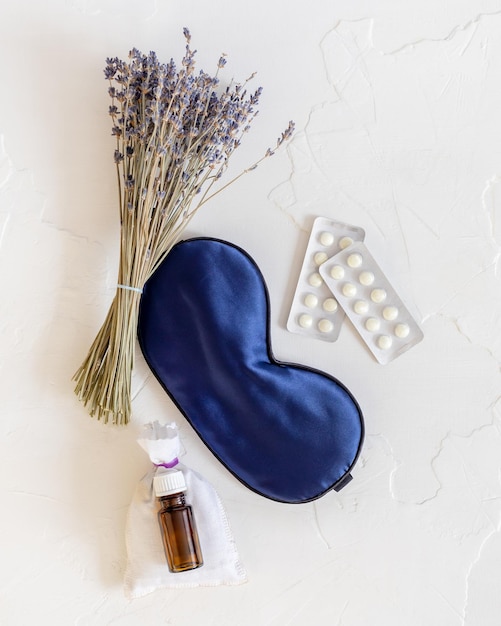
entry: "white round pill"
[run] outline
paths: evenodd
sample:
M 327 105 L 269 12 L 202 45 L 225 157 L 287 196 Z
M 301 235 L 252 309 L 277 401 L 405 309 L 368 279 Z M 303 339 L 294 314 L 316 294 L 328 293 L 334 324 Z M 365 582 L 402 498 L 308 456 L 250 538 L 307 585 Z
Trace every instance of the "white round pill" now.
M 400 338 L 405 338 L 409 335 L 410 329 L 408 324 L 404 323 L 401 323 L 396 325 L 395 330 L 395 335 Z
M 333 326 L 332 322 L 326 319 L 321 319 L 318 324 L 318 327 L 321 332 L 326 333 L 331 332 L 333 328 Z
M 335 279 L 340 279 L 344 277 L 345 271 L 343 267 L 339 265 L 335 265 L 331 267 L 330 273 L 331 277 Z
M 362 315 L 366 313 L 369 309 L 369 305 L 367 301 L 363 300 L 357 300 L 354 305 L 354 310 L 357 314 Z
M 359 277 L 359 281 L 362 285 L 367 286 L 373 284 L 375 278 L 373 273 L 369 271 L 364 271 L 360 273 Z
M 347 297 L 352 297 L 356 295 L 357 290 L 355 285 L 351 283 L 345 283 L 342 288 L 342 293 Z
M 360 264 L 361 266 L 363 260 L 362 256 L 358 253 L 354 253 L 349 255 L 347 259 L 347 263 L 349 267 L 354 268 L 360 267 Z
M 371 298 L 373 302 L 377 303 L 381 303 L 382 302 L 386 299 L 386 295 L 387 295 L 385 290 L 381 288 L 377 288 L 372 290 L 371 294 Z
M 317 252 L 314 256 L 314 261 L 316 265 L 320 265 L 326 261 L 328 257 L 328 255 L 324 252 Z
M 343 250 L 349 246 L 353 243 L 353 239 L 351 237 L 347 236 L 340 238 L 339 245 L 342 250 Z
M 311 286 L 319 287 L 322 283 L 323 281 L 321 276 L 317 273 L 312 273 L 308 281 Z
M 387 335 L 382 335 L 378 338 L 377 343 L 379 348 L 383 350 L 386 350 L 390 348 L 392 344 L 392 338 Z
M 307 314 L 302 314 L 299 319 L 299 323 L 301 327 L 306 328 L 310 328 L 312 325 L 313 319 L 311 315 Z
M 336 311 L 338 307 L 338 305 L 337 301 L 333 298 L 327 298 L 323 303 L 323 308 L 325 311 L 332 312 Z
M 307 307 L 312 308 L 316 307 L 318 303 L 318 297 L 315 295 L 310 293 L 306 295 L 304 299 L 304 303 Z
M 382 313 L 385 320 L 390 321 L 395 320 L 398 316 L 398 312 L 399 314 L 398 308 L 394 306 L 387 306 L 383 309 Z
M 325 246 L 329 246 L 333 244 L 334 240 L 334 236 L 329 232 L 326 231 L 321 233 L 320 238 L 320 243 Z
M 365 327 L 368 331 L 373 332 L 379 330 L 380 326 L 380 322 L 379 318 L 371 317 L 367 319 L 365 323 Z

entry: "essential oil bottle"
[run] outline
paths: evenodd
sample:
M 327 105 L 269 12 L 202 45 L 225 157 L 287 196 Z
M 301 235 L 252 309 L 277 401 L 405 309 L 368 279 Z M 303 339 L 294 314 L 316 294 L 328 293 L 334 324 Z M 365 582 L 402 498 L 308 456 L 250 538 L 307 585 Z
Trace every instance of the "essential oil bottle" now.
M 161 507 L 158 513 L 160 527 L 167 561 L 170 571 L 176 573 L 198 568 L 203 565 L 203 559 L 199 539 L 191 506 L 186 504 L 185 497 L 186 485 L 183 473 L 178 470 L 172 470 L 156 474 L 153 483 L 155 495 L 159 501 Z

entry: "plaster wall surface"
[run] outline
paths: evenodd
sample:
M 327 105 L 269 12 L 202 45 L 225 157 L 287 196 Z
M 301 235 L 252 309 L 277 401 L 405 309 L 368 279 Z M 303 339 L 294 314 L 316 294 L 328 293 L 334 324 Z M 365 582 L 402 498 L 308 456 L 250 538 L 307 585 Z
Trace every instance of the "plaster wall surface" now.
M 300 626 L 498 626 L 501 613 L 501 4 L 499 0 L 274 1 L 114 0 L 8 0 L 0 5 L 0 57 L 3 71 L 0 104 L 0 476 L 1 511 L 0 624 L 7 626 L 46 625 Z M 133 379 L 133 420 L 126 428 L 113 427 L 91 419 L 74 394 L 71 379 L 103 320 L 115 290 L 118 260 L 118 207 L 106 84 L 102 72 L 106 56 L 124 57 L 133 46 L 166 59 L 183 55 L 182 27 L 190 27 L 200 66 L 210 72 L 222 52 L 227 53 L 226 77 L 241 80 L 257 70 L 256 83 L 264 87 L 259 116 L 232 161 L 228 175 L 236 174 L 260 157 L 293 118 L 297 131 L 286 147 L 217 196 L 192 221 L 184 236 L 206 235 L 228 240 L 244 248 L 260 266 L 270 293 L 272 343 L 277 359 L 307 364 L 337 377 L 351 389 L 364 410 L 367 437 L 350 485 L 305 505 L 285 505 L 262 499 L 235 480 L 208 451 L 151 375 L 138 349 Z M 239 586 L 158 591 L 133 601 L 123 595 L 126 513 L 136 485 L 150 465 L 136 441 L 143 423 L 177 421 L 186 451 L 183 461 L 211 481 L 224 503 L 249 582 Z M 424 341 L 388 365 L 378 365 L 347 321 L 334 345 L 287 332 L 286 320 L 313 219 L 319 215 L 364 227 L 368 245 L 422 327 Z

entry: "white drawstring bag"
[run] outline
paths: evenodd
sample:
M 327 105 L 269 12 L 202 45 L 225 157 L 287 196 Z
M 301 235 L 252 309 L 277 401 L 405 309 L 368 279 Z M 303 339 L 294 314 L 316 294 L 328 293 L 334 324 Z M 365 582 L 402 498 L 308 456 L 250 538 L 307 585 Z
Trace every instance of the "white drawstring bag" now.
M 139 482 L 128 511 L 126 530 L 127 563 L 124 581 L 125 595 L 130 598 L 137 598 L 162 588 L 177 588 L 241 584 L 247 581 L 247 575 L 241 562 L 222 502 L 212 485 L 198 473 L 180 463 L 181 446 L 176 423 L 163 425 L 153 422 L 144 426 L 145 432 L 138 442 L 148 455 L 153 465 L 151 469 Z M 157 516 L 158 504 L 153 491 L 153 478 L 158 468 L 175 467 L 183 472 L 187 486 L 186 500 L 192 507 L 199 535 L 204 564 L 200 568 L 179 573 L 169 572 Z

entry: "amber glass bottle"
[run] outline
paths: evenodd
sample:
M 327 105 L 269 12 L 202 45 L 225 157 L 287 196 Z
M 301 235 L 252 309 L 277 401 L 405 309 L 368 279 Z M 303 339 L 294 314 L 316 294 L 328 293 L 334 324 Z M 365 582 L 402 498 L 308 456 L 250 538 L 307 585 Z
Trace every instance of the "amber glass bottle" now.
M 154 478 L 154 490 L 161 507 L 158 513 L 159 522 L 167 561 L 170 571 L 175 572 L 181 572 L 197 568 L 203 565 L 203 561 L 198 534 L 191 505 L 186 504 L 185 497 L 186 485 L 183 473 L 177 469 L 157 474 Z

